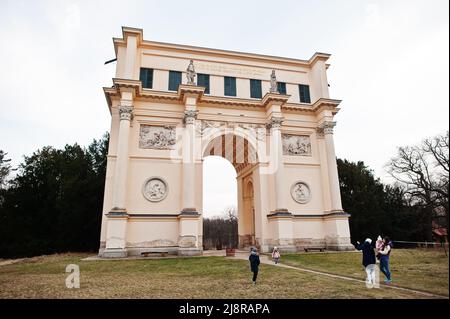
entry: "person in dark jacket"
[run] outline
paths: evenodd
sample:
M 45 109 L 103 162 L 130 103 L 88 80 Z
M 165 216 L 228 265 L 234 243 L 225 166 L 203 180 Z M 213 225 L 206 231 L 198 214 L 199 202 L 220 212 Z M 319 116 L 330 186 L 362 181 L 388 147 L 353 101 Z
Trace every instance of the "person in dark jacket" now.
M 252 280 L 253 284 L 256 284 L 257 277 L 258 275 L 260 260 L 259 256 L 257 252 L 256 248 L 251 248 L 251 252 L 249 258 L 251 271 L 253 272 L 253 276 Z
M 367 285 L 372 285 L 376 284 L 376 260 L 374 248 L 372 245 L 372 240 L 368 237 L 362 245 L 358 240 L 356 249 L 362 251 L 363 256 L 362 260 L 362 264 L 364 267 L 367 275 L 366 282 Z

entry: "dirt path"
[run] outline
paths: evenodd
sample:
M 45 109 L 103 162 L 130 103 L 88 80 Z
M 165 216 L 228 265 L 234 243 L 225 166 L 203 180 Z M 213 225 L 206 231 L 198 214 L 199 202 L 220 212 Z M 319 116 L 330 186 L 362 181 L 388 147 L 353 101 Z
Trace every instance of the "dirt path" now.
M 275 265 L 273 261 L 269 259 L 267 255 L 260 255 L 260 260 L 262 264 L 272 265 L 270 266 L 292 269 L 300 271 L 333 278 L 343 280 L 351 281 L 360 283 L 365 284 L 365 281 L 358 279 L 341 275 L 337 275 L 319 271 L 286 265 L 281 263 Z M 414 293 L 434 298 L 438 298 L 449 299 L 449 297 L 422 291 L 414 290 L 415 289 L 383 284 L 379 284 L 384 288 L 388 288 L 400 290 Z M 248 252 L 236 251 L 236 256 L 231 258 L 243 260 L 248 260 L 249 255 Z
M 0 266 L 4 266 L 13 264 L 21 262 L 27 259 L 28 258 L 22 258 L 20 259 L 9 259 L 0 261 Z

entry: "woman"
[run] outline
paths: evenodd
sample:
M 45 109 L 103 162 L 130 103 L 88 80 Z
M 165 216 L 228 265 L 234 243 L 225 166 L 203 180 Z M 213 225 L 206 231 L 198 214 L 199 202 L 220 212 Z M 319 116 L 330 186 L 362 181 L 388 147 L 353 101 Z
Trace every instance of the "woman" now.
M 249 257 L 250 265 L 252 273 L 253 271 L 253 276 L 252 281 L 255 286 L 256 282 L 256 281 L 259 269 L 260 259 L 258 254 L 256 248 L 251 248 L 251 253 Z
M 382 248 L 379 252 L 380 256 L 380 271 L 386 276 L 385 283 L 390 284 L 392 280 L 391 279 L 391 275 L 389 267 L 389 260 L 390 254 L 392 250 L 392 243 L 389 238 L 390 237 L 384 237 L 383 242 Z

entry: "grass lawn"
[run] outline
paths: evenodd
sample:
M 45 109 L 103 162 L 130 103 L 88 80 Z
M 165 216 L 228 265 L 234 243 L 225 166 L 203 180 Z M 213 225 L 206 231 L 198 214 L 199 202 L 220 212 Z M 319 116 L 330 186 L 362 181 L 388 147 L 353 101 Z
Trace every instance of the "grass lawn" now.
M 230 259 L 223 257 L 199 257 L 170 259 L 83 261 L 87 254 L 63 254 L 31 258 L 18 263 L 0 266 L 0 298 L 423 298 L 424 296 L 414 293 L 386 288 L 376 289 L 367 289 L 363 283 L 352 282 L 269 265 L 261 265 L 257 286 L 251 285 L 251 275 L 247 261 Z M 65 288 L 66 266 L 71 263 L 80 265 L 81 279 L 81 289 L 69 289 Z M 322 256 L 331 261 L 344 257 L 344 264 L 349 262 L 360 255 L 332 254 Z M 298 256 L 282 256 L 292 262 L 298 262 L 304 265 L 303 260 L 314 260 L 319 254 Z M 399 258 L 397 251 L 393 259 Z M 313 262 L 307 262 L 307 266 L 312 266 Z M 394 279 L 398 272 L 394 269 Z M 323 261 L 317 265 L 324 265 Z
M 432 249 L 394 249 L 391 254 L 390 261 L 390 268 L 394 285 L 432 292 L 443 295 L 449 296 L 449 260 L 442 249 L 438 250 Z M 365 273 L 361 264 L 362 260 L 362 253 L 348 252 L 341 253 L 319 253 L 297 254 L 287 254 L 282 256 L 283 262 L 290 265 L 311 269 L 363 279 L 365 278 Z M 380 273 L 381 281 L 385 279 L 382 273 Z

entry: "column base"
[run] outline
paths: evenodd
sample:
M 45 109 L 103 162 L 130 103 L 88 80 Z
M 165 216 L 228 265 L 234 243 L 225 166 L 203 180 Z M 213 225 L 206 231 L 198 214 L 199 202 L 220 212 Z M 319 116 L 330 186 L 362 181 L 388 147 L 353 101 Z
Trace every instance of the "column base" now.
M 351 244 L 350 239 L 350 237 L 327 237 L 325 238 L 326 244 L 326 249 L 328 250 L 341 251 L 353 251 L 355 250 L 355 246 Z
M 339 251 L 353 251 L 355 250 L 355 246 L 351 244 L 338 244 L 336 245 L 327 245 L 326 249 L 328 250 Z
M 269 252 L 272 252 L 274 247 L 277 247 L 278 251 L 280 251 L 282 253 L 294 253 L 298 251 L 297 247 L 294 245 L 276 245 L 278 246 L 269 247 Z
M 105 258 L 124 258 L 128 256 L 128 252 L 127 249 L 117 248 L 112 249 L 108 249 L 106 248 L 100 253 L 99 254 L 100 257 Z
M 178 256 L 198 256 L 203 254 L 203 250 L 198 248 L 179 248 L 178 251 Z

